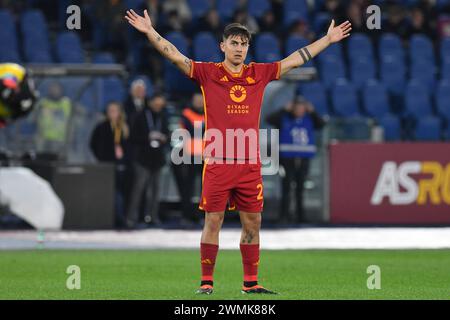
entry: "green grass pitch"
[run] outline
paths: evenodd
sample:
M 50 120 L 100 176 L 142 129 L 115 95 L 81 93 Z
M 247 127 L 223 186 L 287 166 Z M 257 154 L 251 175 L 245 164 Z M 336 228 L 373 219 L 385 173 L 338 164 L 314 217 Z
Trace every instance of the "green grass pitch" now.
M 450 299 L 450 250 L 301 250 L 261 251 L 260 283 L 271 289 L 280 292 L 278 296 L 245 296 L 240 293 L 242 277 L 242 268 L 239 250 L 220 250 L 217 260 L 215 275 L 215 293 L 211 296 L 196 296 L 194 292 L 198 286 L 200 273 L 198 250 L 137 250 L 133 251 L 85 250 L 37 250 L 33 251 L 0 251 L 0 299 L 184 299 L 294 299 L 298 300 L 309 299 Z M 66 288 L 66 281 L 69 276 L 66 272 L 68 265 L 78 265 L 81 270 L 81 290 L 70 290 Z M 381 289 L 369 290 L 366 285 L 369 275 L 366 268 L 370 265 L 378 265 L 381 269 Z

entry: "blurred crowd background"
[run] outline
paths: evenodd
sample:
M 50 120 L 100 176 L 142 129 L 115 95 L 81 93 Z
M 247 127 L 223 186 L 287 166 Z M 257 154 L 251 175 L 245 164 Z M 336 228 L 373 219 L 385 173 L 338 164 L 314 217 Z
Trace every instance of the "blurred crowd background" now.
M 15 156 L 79 163 L 108 162 L 115 164 L 117 226 L 133 227 L 140 222 L 161 223 L 158 198 L 178 193 L 179 208 L 186 223 L 199 223 L 192 196 L 198 195 L 201 166 L 174 166 L 167 160 L 171 148 L 170 133 L 180 126 L 192 131 L 194 121 L 203 121 L 203 101 L 195 83 L 185 77 L 153 49 L 144 36 L 131 28 L 123 18 L 126 10 L 132 8 L 140 14 L 148 8 L 156 30 L 175 45 L 181 52 L 195 60 L 220 62 L 223 58 L 218 46 L 224 26 L 231 22 L 241 22 L 255 34 L 246 62 L 269 62 L 279 60 L 325 34 L 332 18 L 339 24 L 349 19 L 352 24 L 352 36 L 346 41 L 332 46 L 305 66 L 315 68 L 317 75 L 312 81 L 286 84 L 282 91 L 289 94 L 276 95 L 263 105 L 267 113 L 283 109 L 299 95 L 310 103 L 317 114 L 329 123 L 329 138 L 373 140 L 373 127 L 381 128 L 385 141 L 441 141 L 450 139 L 450 0 L 399 0 L 395 1 L 335 0 L 89 0 L 70 1 L 34 0 L 0 0 L 0 62 L 14 62 L 27 66 L 50 64 L 67 65 L 90 63 L 97 65 L 119 64 L 125 67 L 126 75 L 60 77 L 36 76 L 35 81 L 41 97 L 35 111 L 28 117 L 0 131 L 1 158 L 5 161 Z M 72 3 L 81 7 L 81 30 L 68 30 L 65 23 L 69 15 L 66 10 Z M 374 3 L 381 8 L 381 29 L 369 30 L 365 22 L 369 16 L 365 10 Z M 364 123 L 369 133 L 361 137 L 345 128 L 346 119 L 353 125 Z M 177 187 L 163 186 L 169 174 Z M 263 116 L 262 127 L 270 127 Z

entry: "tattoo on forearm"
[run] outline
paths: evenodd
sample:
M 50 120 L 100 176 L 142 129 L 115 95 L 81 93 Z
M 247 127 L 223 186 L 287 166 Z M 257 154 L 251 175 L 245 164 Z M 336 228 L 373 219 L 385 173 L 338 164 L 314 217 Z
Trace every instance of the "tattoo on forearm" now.
M 162 36 L 157 36 L 157 38 L 156 38 L 158 42 L 160 42 L 162 38 L 160 37 Z
M 167 46 L 166 45 L 163 49 L 165 53 L 168 53 L 169 50 Z
M 304 63 L 307 63 L 310 59 L 311 61 L 312 57 L 307 47 L 305 47 L 298 50 L 297 50 L 302 58 Z

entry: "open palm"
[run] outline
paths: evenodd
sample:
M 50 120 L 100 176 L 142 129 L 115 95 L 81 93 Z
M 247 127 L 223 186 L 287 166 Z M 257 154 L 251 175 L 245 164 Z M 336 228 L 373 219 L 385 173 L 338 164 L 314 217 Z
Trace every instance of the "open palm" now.
M 328 29 L 328 30 L 327 34 L 329 38 L 331 43 L 333 43 L 338 42 L 347 37 L 350 36 L 351 27 L 351 23 L 348 21 L 345 22 L 336 27 L 335 28 L 335 23 L 334 19 L 333 19 Z
M 139 31 L 145 33 L 151 31 L 152 27 L 152 23 L 150 18 L 147 12 L 147 10 L 144 10 L 144 17 L 143 17 L 139 15 L 132 9 L 127 11 L 127 15 L 125 17 L 126 20 L 135 28 Z

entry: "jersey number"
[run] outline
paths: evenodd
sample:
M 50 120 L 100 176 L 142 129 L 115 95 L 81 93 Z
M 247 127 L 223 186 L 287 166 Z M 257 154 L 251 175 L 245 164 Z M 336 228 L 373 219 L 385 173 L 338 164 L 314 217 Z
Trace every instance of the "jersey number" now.
M 258 184 L 257 187 L 257 188 L 259 191 L 258 195 L 257 196 L 257 200 L 263 200 L 263 186 L 262 184 Z

